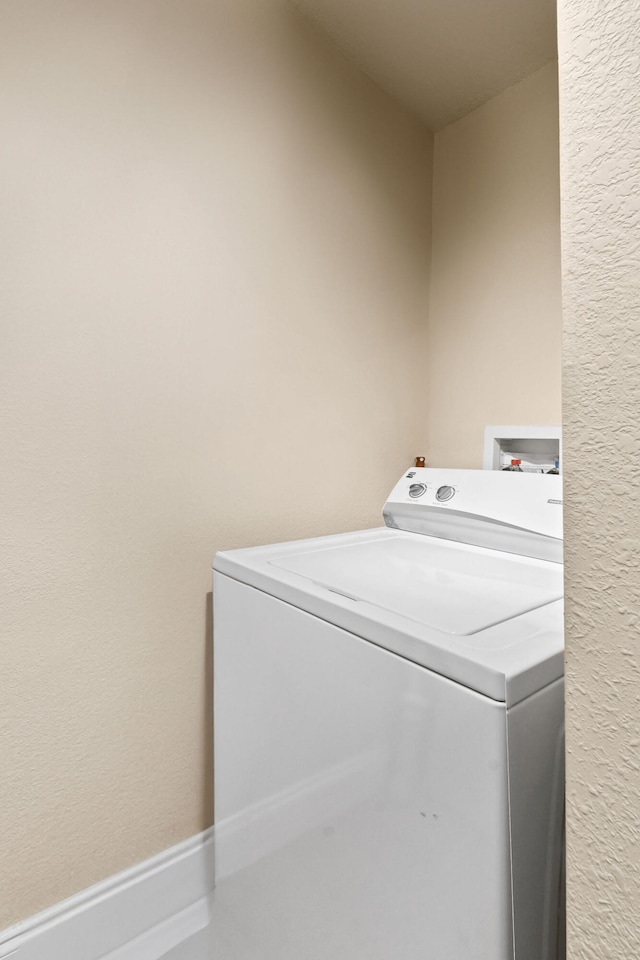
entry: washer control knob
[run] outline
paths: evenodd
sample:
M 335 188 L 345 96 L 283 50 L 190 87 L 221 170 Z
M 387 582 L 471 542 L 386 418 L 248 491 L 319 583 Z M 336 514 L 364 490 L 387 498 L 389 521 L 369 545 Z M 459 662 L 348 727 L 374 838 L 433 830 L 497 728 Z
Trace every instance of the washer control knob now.
M 440 487 L 439 487 L 436 493 L 436 499 L 440 502 L 445 502 L 449 500 L 454 496 L 455 492 L 454 488 L 450 486 L 445 485 Z
M 427 489 L 426 484 L 422 483 L 412 483 L 409 488 L 409 496 L 414 499 L 423 496 Z

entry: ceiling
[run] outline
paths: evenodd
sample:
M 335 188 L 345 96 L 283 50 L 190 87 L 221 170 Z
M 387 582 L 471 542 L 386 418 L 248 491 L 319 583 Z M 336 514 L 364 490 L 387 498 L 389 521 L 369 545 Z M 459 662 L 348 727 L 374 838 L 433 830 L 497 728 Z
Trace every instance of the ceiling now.
M 331 37 L 360 68 L 396 99 L 418 114 L 432 130 L 441 129 L 556 57 L 556 0 L 290 0 L 293 4 Z

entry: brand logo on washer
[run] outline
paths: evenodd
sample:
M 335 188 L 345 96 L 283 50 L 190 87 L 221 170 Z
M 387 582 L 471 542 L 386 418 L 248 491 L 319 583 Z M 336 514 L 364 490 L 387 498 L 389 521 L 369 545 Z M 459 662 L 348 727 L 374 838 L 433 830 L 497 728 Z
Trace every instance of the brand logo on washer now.
M 562 500 L 554 499 L 549 499 L 546 501 L 550 504 L 555 504 L 562 505 L 563 501 Z

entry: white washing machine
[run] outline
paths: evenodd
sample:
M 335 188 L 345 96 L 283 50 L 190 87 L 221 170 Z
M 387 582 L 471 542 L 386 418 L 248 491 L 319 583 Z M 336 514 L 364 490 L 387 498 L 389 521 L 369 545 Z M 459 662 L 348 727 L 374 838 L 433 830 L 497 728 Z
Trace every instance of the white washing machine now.
M 215 867 L 212 931 L 216 960 L 508 960 L 556 960 L 563 801 L 563 637 L 562 498 L 560 477 L 505 472 L 419 469 L 402 476 L 384 507 L 385 528 L 217 554 L 214 561 Z

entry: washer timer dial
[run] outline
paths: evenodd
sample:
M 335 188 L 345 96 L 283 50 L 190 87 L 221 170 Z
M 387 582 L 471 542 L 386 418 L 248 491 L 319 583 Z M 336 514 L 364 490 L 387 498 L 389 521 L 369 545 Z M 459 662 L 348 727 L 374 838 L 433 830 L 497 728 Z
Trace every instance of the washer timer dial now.
M 450 500 L 454 496 L 455 492 L 454 488 L 448 485 L 444 485 L 439 487 L 436 493 L 436 499 L 440 502 L 445 502 Z
M 409 488 L 409 496 L 414 499 L 423 496 L 427 489 L 426 484 L 422 483 L 412 483 Z

